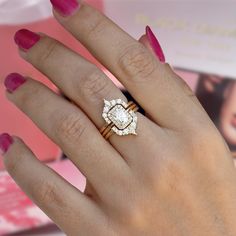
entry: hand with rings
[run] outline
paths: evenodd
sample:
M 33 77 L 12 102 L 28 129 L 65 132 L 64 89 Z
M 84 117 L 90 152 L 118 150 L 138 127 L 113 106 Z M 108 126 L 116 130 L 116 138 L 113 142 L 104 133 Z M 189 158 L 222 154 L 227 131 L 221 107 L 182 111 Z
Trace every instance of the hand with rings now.
M 5 81 L 7 98 L 29 117 L 45 134 L 57 144 L 74 164 L 85 176 L 87 181 L 85 191 L 81 192 L 37 159 L 32 152 L 20 138 L 3 133 L 0 137 L 0 143 L 6 168 L 17 183 L 25 192 L 67 235 L 110 236 L 217 236 L 236 235 L 236 172 L 230 152 L 225 142 L 188 86 L 171 68 L 165 61 L 160 45 L 148 26 L 145 34 L 137 41 L 97 10 L 85 3 L 74 0 L 51 0 L 54 8 L 54 15 L 58 22 L 70 32 L 120 81 L 136 101 L 129 100 L 99 68 L 60 42 L 44 34 L 35 33 L 25 29 L 18 31 L 15 36 L 21 57 L 47 76 L 72 102 L 60 96 L 43 84 L 31 78 L 14 73 L 8 75 Z M 145 109 L 145 115 L 141 114 L 138 108 Z

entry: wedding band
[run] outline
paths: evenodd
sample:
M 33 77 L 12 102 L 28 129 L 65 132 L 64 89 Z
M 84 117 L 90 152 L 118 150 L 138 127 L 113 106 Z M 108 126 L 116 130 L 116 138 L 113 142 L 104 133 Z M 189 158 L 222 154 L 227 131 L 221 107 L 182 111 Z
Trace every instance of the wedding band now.
M 120 136 L 128 135 L 130 134 L 137 135 L 136 131 L 137 125 L 137 115 L 136 113 L 139 108 L 138 107 L 133 101 L 129 101 L 128 103 L 125 102 L 121 99 L 116 99 L 109 101 L 108 101 L 104 99 L 104 106 L 102 116 L 106 123 L 105 124 L 100 130 L 100 132 L 105 139 L 107 140 L 114 133 Z

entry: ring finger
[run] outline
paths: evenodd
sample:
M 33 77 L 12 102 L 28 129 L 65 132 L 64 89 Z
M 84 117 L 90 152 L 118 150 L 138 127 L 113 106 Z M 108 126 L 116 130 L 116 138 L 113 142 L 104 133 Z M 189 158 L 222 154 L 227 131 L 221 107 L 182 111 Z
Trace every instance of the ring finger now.
M 103 106 L 103 99 L 111 100 L 112 99 L 120 98 L 126 101 L 125 97 L 122 93 L 102 71 L 79 55 L 66 47 L 57 41 L 44 35 L 39 36 L 39 35 L 25 30 L 21 30 L 16 35 L 16 41 L 20 47 L 20 55 L 47 76 L 55 84 L 62 90 L 65 95 L 82 108 L 83 111 L 88 115 L 98 128 L 102 127 L 104 121 L 101 115 Z M 137 157 L 144 150 L 143 146 L 146 142 L 147 137 L 153 138 L 153 130 L 156 129 L 161 137 L 162 129 L 142 115 L 138 112 L 138 125 L 137 130 L 138 136 L 131 135 L 120 137 L 116 135 L 111 136 L 110 141 L 115 148 L 121 153 L 123 157 L 129 161 L 135 156 L 135 162 L 137 161 Z M 38 38 L 38 41 L 30 49 L 26 47 L 24 43 L 27 39 L 29 41 L 33 38 Z

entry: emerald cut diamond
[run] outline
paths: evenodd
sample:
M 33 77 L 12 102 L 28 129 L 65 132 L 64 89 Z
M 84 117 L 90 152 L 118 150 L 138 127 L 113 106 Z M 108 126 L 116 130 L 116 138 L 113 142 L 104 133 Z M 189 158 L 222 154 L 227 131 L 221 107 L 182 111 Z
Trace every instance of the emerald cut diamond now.
M 137 117 L 136 113 L 132 110 L 127 109 L 127 104 L 123 101 L 120 99 L 115 99 L 117 100 L 112 100 L 110 101 L 104 100 L 104 107 L 102 115 L 107 124 L 113 124 L 112 130 L 117 134 L 121 136 L 122 135 L 135 134 L 136 136 L 137 121 Z

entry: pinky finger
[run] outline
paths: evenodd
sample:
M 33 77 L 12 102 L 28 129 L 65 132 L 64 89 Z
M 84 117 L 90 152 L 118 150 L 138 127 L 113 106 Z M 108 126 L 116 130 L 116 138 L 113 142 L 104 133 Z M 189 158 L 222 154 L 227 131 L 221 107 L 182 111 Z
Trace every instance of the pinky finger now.
M 12 137 L 6 133 L 1 135 L 0 136 L 0 147 L 6 169 L 16 182 L 27 195 L 68 235 L 95 235 L 94 229 L 98 233 L 98 227 L 91 228 L 91 222 L 102 223 L 97 220 L 102 219 L 100 210 L 94 202 L 70 184 L 49 167 L 40 162 L 22 140 L 16 137 Z
M 146 34 L 145 34 L 140 37 L 138 41 L 146 47 L 160 62 L 165 63 L 165 58 L 164 54 L 160 45 L 157 39 L 151 30 L 149 26 L 147 26 L 146 29 Z M 169 64 L 166 63 L 168 65 L 170 74 L 172 74 L 172 75 L 175 80 L 183 90 L 187 96 L 189 96 L 193 101 L 201 110 L 205 112 L 202 106 L 196 96 L 195 96 L 193 91 L 185 80 L 184 80 L 175 73 L 174 72 L 169 65 Z M 147 116 L 151 119 L 152 119 L 148 113 Z

